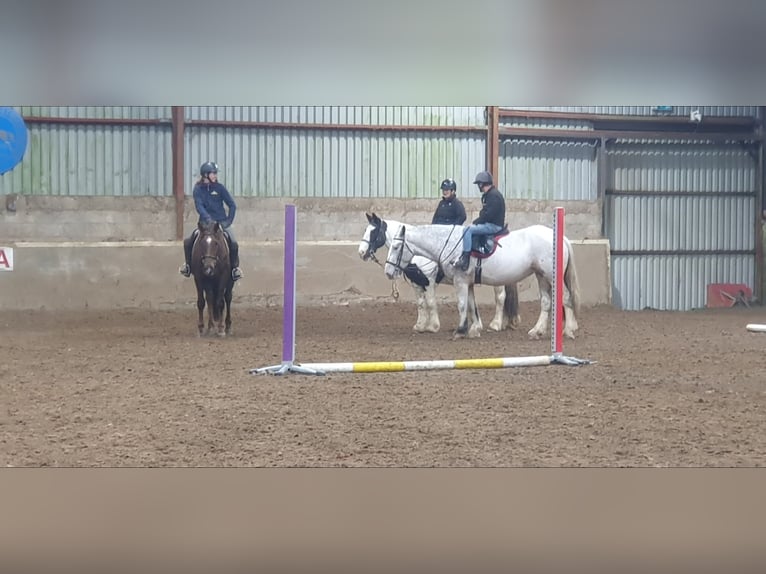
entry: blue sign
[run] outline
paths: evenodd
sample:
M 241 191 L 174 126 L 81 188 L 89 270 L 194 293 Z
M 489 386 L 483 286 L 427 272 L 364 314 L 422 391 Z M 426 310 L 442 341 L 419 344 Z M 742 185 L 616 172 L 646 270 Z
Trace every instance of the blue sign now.
M 20 115 L 13 108 L 7 107 L 0 107 L 0 175 L 12 170 L 22 159 L 27 146 L 27 129 L 25 123 Z

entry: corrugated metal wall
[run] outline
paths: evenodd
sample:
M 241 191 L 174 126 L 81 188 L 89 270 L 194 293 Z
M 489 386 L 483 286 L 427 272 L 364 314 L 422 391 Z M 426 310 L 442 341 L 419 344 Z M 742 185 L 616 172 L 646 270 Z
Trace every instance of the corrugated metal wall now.
M 595 201 L 597 197 L 597 175 L 596 148 L 594 144 L 586 142 L 532 140 L 504 140 L 500 148 L 500 156 L 498 164 L 498 187 L 506 198 L 513 198 L 533 200 L 574 200 Z
M 29 137 L 24 159 L 15 169 L 0 178 L 0 194 L 11 194 L 69 196 L 165 196 L 172 195 L 171 125 L 76 125 L 28 122 Z M 155 107 L 20 107 L 15 109 L 27 117 L 165 120 L 170 118 L 170 109 Z
M 266 106 L 248 107 L 185 107 L 185 191 L 190 194 L 200 163 L 213 159 L 221 165 L 221 179 L 236 196 L 278 197 L 431 198 L 439 196 L 438 185 L 445 176 L 456 179 L 461 197 L 479 196 L 471 181 L 486 163 L 485 107 Z M 612 262 L 615 302 L 625 308 L 688 309 L 705 306 L 705 285 L 714 282 L 739 282 L 755 286 L 755 247 L 757 211 L 760 207 L 757 154 L 739 145 L 616 141 L 606 144 L 605 232 L 615 251 Z M 171 107 L 16 107 L 26 117 L 116 120 L 104 125 L 29 122 L 29 142 L 25 158 L 17 168 L 0 178 L 0 194 L 13 193 L 70 196 L 172 196 Z M 587 141 L 504 138 L 499 147 L 497 185 L 508 199 L 599 201 L 597 148 Z M 518 110 L 615 115 L 656 115 L 651 106 L 573 106 L 565 107 L 509 107 Z M 685 116 L 697 108 L 706 116 L 758 117 L 757 106 L 677 106 L 670 115 Z M 504 118 L 501 124 L 520 128 L 589 129 L 590 123 L 583 120 Z M 213 121 L 293 124 L 289 126 L 213 126 L 200 123 Z M 138 120 L 144 124 L 118 125 L 118 120 Z
M 608 192 L 604 202 L 606 233 L 611 243 L 615 303 L 630 311 L 646 308 L 686 310 L 705 306 L 707 283 L 742 283 L 755 287 L 755 245 L 758 202 L 757 157 L 739 145 L 661 144 L 617 144 L 607 147 Z
M 152 120 L 170 120 L 172 109 L 168 106 L 48 106 L 44 107 L 38 106 L 23 106 L 14 108 L 26 117 L 47 117 L 81 119 L 103 119 Z
M 186 128 L 185 162 L 187 169 L 187 187 L 191 188 L 200 164 L 211 159 L 221 166 L 220 179 L 235 195 L 265 197 L 368 197 L 429 198 L 438 196 L 439 183 L 448 176 L 456 179 L 463 196 L 473 191 L 470 183 L 478 170 L 484 168 L 486 149 L 485 137 L 479 132 L 449 131 L 382 131 L 279 128 L 215 127 L 191 125 Z M 187 120 L 227 120 L 290 123 L 410 126 L 483 126 L 485 108 L 268 107 L 234 108 L 230 107 L 200 108 L 187 109 Z
M 508 109 L 531 111 L 540 111 L 613 115 L 627 115 L 658 116 L 653 110 L 654 106 L 590 106 L 536 107 L 508 107 Z M 669 115 L 678 116 L 687 116 L 694 110 L 699 110 L 703 116 L 755 117 L 757 113 L 757 106 L 674 106 Z
M 186 120 L 197 120 L 323 124 L 411 126 L 419 125 L 434 126 L 486 126 L 485 107 L 381 106 L 208 106 L 203 107 L 188 106 L 186 110 Z

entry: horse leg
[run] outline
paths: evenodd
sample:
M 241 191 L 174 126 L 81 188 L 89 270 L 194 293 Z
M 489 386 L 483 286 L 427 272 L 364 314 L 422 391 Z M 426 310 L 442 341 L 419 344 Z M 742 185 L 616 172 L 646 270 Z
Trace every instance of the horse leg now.
M 419 285 L 413 283 L 412 285 L 415 297 L 417 309 L 417 321 L 413 327 L 413 331 L 421 333 L 425 331 L 427 321 L 425 305 L 426 305 L 425 296 L 425 288 Z
M 564 303 L 564 325 L 563 334 L 570 339 L 575 339 L 575 333 L 579 328 L 574 308 L 571 294 L 569 289 L 565 285 L 564 290 L 563 305 Z
M 478 306 L 475 297 L 474 285 L 470 284 L 468 287 L 468 297 L 467 314 L 469 318 L 470 324 L 468 332 L 468 338 L 476 338 L 480 337 L 483 326 L 478 309 Z
M 201 287 L 197 284 L 197 297 L 198 319 L 198 336 L 202 337 L 204 328 L 204 316 L 205 298 L 204 293 Z
M 540 314 L 537 323 L 528 333 L 529 339 L 540 339 L 545 333 L 548 326 L 551 303 L 551 285 L 549 281 L 539 273 L 537 276 L 540 299 Z
M 206 292 L 207 305 L 208 309 L 208 316 L 207 333 L 210 334 L 214 329 L 214 320 L 216 308 L 216 303 L 214 295 L 211 289 Z
M 504 286 L 494 286 L 495 308 L 495 314 L 492 321 L 490 323 L 488 328 L 489 330 L 498 332 L 508 328 L 508 320 L 504 312 L 504 307 L 506 295 Z
M 224 322 L 224 311 L 225 303 L 224 294 L 221 294 L 216 297 L 216 313 L 217 335 L 220 337 L 225 337 L 226 334 Z
M 468 329 L 468 318 L 467 314 L 468 302 L 468 285 L 456 277 L 454 283 L 459 317 L 458 326 L 453 336 L 453 339 L 465 338 Z
M 432 280 L 428 287 L 424 288 L 425 314 L 426 319 L 425 326 L 425 330 L 429 332 L 435 333 L 440 330 L 440 322 L 436 300 L 435 289 L 435 284 Z
M 515 330 L 521 325 L 521 319 L 519 311 L 519 306 L 518 283 L 513 283 L 504 287 L 505 297 L 504 308 L 503 313 L 506 324 L 511 330 Z
M 576 315 L 579 308 L 579 289 L 573 256 L 569 251 L 568 261 L 565 262 L 564 289 L 563 299 L 565 319 L 564 331 L 564 335 L 572 339 L 575 339 L 575 333 L 579 327 Z
M 231 323 L 232 325 L 230 309 L 232 298 L 232 289 L 233 285 L 229 285 L 226 290 L 224 296 L 226 307 L 225 330 L 226 335 L 231 335 L 232 332 Z

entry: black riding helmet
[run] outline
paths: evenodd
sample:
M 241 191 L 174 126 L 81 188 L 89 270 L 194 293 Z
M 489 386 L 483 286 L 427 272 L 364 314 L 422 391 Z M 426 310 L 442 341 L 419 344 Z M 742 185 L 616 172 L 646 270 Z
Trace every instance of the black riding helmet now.
M 493 183 L 492 175 L 487 171 L 482 171 L 477 174 L 474 182 L 472 183 L 483 185 L 487 184 L 492 185 Z
M 211 173 L 218 173 L 218 165 L 214 162 L 204 162 L 200 168 L 200 176 L 207 177 Z
M 442 190 L 447 190 L 456 191 L 456 183 L 453 179 L 449 178 L 448 178 L 444 180 L 443 180 L 440 186 L 441 191 Z

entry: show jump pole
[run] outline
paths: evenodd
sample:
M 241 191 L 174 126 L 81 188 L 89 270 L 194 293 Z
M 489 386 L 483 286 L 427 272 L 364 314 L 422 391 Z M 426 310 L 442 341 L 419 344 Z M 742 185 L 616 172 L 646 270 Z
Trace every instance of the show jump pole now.
M 296 206 L 288 203 L 285 207 L 284 275 L 283 298 L 283 330 L 282 363 L 278 365 L 250 370 L 250 374 L 259 373 L 265 373 L 281 375 L 287 372 L 295 372 L 305 374 L 323 375 L 324 373 L 312 368 L 295 364 L 295 326 L 296 304 L 296 239 L 297 225 Z
M 285 205 L 285 239 L 284 272 L 283 347 L 282 364 L 249 370 L 250 374 L 269 374 L 280 375 L 290 372 L 318 375 L 329 373 L 357 373 L 390 372 L 447 369 L 479 369 L 540 366 L 559 364 L 572 366 L 590 364 L 591 361 L 563 355 L 563 298 L 564 208 L 555 208 L 553 225 L 554 233 L 553 259 L 554 265 L 554 290 L 552 301 L 555 306 L 552 314 L 551 333 L 551 355 L 519 357 L 441 360 L 326 363 L 295 363 L 296 232 L 296 205 Z

